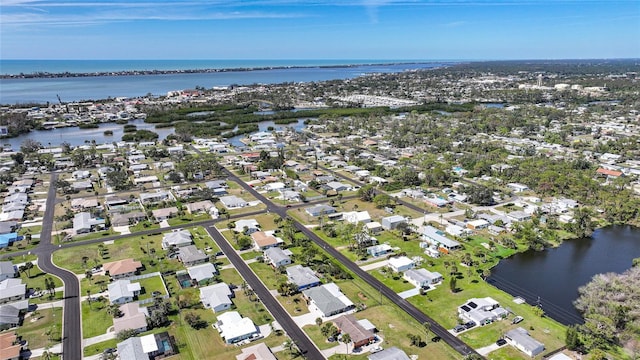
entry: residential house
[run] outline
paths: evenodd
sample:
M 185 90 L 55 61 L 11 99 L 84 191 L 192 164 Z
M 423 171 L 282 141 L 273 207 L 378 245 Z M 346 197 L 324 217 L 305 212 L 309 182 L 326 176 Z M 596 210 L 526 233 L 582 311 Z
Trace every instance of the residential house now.
M 348 222 L 353 224 L 362 223 L 366 223 L 371 222 L 371 218 L 368 212 L 368 211 L 355 211 L 351 212 L 344 212 L 343 215 L 343 219 Z
M 224 208 L 230 209 L 239 208 L 249 206 L 248 202 L 234 195 L 229 195 L 231 196 L 224 196 L 219 198 L 219 201 L 226 207 Z
M 356 319 L 353 315 L 349 314 L 345 315 L 342 315 L 332 320 L 332 321 L 342 334 L 348 334 L 353 344 L 353 349 L 358 348 L 369 344 L 375 342 L 375 336 L 373 332 L 364 328 Z
M 422 236 L 423 241 L 433 245 L 449 250 L 457 249 L 461 247 L 460 243 L 454 240 L 450 239 L 445 236 L 443 232 L 431 226 L 426 226 L 423 231 Z
M 92 218 L 91 214 L 87 212 L 81 212 L 74 215 L 73 221 L 73 229 L 76 234 L 88 233 L 94 231 L 104 229 L 105 225 L 105 219 L 97 218 Z
M 326 204 L 320 204 L 315 206 L 307 207 L 305 210 L 309 215 L 314 217 L 336 213 L 336 209 Z
M 407 219 L 402 216 L 398 215 L 395 215 L 391 216 L 382 218 L 382 228 L 386 230 L 393 230 L 397 228 L 400 224 L 407 224 Z
M 186 208 L 188 213 L 192 214 L 201 213 L 209 213 L 212 208 L 215 208 L 215 205 L 209 200 L 202 200 L 204 201 L 200 201 L 192 203 L 186 204 Z
M 187 267 L 192 266 L 203 263 L 208 262 L 209 256 L 205 254 L 202 250 L 197 249 L 195 245 L 188 245 L 180 248 L 178 255 L 178 259 Z
M 93 189 L 93 185 L 91 181 L 78 181 L 71 183 L 71 188 L 76 191 L 89 190 Z
M 24 300 L 26 296 L 26 284 L 23 284 L 21 278 L 9 278 L 0 282 L 0 304 L 5 304 L 14 302 Z
M 391 269 L 395 272 L 403 272 L 414 268 L 415 266 L 415 262 L 409 258 L 405 256 L 402 256 L 398 257 L 393 257 L 388 259 L 388 264 Z
M 201 264 L 186 268 L 191 279 L 196 281 L 198 284 L 202 284 L 214 278 L 218 273 L 217 269 L 216 269 L 214 264 L 209 262 L 207 263 Z
M 256 231 L 251 234 L 252 242 L 253 240 L 255 250 L 259 251 L 263 251 L 269 248 L 278 246 L 279 242 L 276 237 L 272 235 L 273 232 Z
M 265 250 L 264 253 L 265 262 L 269 263 L 272 267 L 277 268 L 281 266 L 285 266 L 291 264 L 291 259 L 287 251 L 283 250 L 278 247 L 270 247 Z
M 2 331 L 19 326 L 21 321 L 22 311 L 28 309 L 28 300 L 21 301 L 8 304 L 4 304 L 0 305 L 0 331 Z M 22 309 L 18 306 L 15 306 L 20 303 L 25 303 L 25 305 Z M 0 359 L 4 360 L 2 349 L 0 349 Z
M 5 248 L 11 245 L 16 241 L 19 239 L 18 234 L 14 232 L 10 233 L 0 234 L 0 248 Z
M 497 301 L 489 297 L 483 298 L 475 298 L 471 299 L 457 309 L 459 317 L 465 321 L 472 321 L 477 324 L 484 325 L 505 317 L 508 315 L 508 311 L 501 307 Z
M 522 211 L 514 211 L 507 214 L 507 216 L 511 219 L 516 222 L 522 222 L 530 220 L 532 218 L 531 214 L 528 214 Z
M 482 219 L 478 219 L 476 220 L 468 221 L 467 224 L 467 228 L 471 229 L 472 230 L 480 230 L 488 228 L 490 224 L 488 221 Z
M 170 191 L 158 190 L 156 192 L 140 193 L 139 198 L 140 196 L 140 201 L 144 204 L 149 204 L 158 203 L 164 201 L 176 201 Z
M 516 193 L 524 192 L 525 191 L 530 190 L 530 188 L 526 185 L 518 183 L 508 183 L 506 186 L 510 189 Z
M 425 202 L 430 205 L 433 206 L 440 208 L 444 207 L 449 204 L 449 201 L 438 197 L 428 197 L 424 198 Z
M 374 353 L 367 356 L 367 360 L 411 360 L 404 351 L 396 347 L 391 347 L 378 352 Z
M 443 278 L 441 274 L 437 272 L 431 272 L 422 268 L 417 269 L 412 269 L 408 270 L 403 274 L 403 278 L 415 286 L 419 288 L 423 288 L 443 281 Z
M 381 244 L 377 245 L 371 246 L 366 249 L 367 253 L 373 257 L 377 257 L 389 254 L 393 252 L 393 250 L 391 246 L 387 244 Z
M 217 321 L 214 325 L 227 344 L 232 344 L 247 339 L 258 336 L 259 332 L 258 328 L 255 325 L 249 318 L 243 318 L 237 311 L 228 311 L 218 316 Z
M 333 190 L 337 192 L 346 191 L 352 190 L 350 185 L 335 181 L 331 181 L 325 184 L 328 189 L 326 190 Z
M 17 204 L 24 205 L 28 204 L 29 200 L 28 201 L 28 196 L 26 193 L 22 193 L 18 192 L 19 193 L 13 193 L 10 195 L 5 197 L 3 203 L 6 204 Z
M 260 226 L 258 222 L 254 219 L 241 219 L 243 220 L 238 220 L 235 222 L 235 226 L 234 231 L 240 233 L 242 233 L 248 235 L 260 230 Z
M 161 245 L 162 249 L 166 250 L 173 246 L 180 247 L 192 244 L 193 243 L 191 234 L 188 230 L 180 229 L 179 230 L 175 230 L 169 233 L 164 234 Z
M 509 331 L 505 333 L 504 337 L 507 342 L 519 350 L 531 357 L 534 357 L 541 353 L 545 350 L 544 344 L 531 337 L 527 331 L 523 327 L 519 327 Z
M 19 340 L 15 332 L 6 332 L 4 333 L 0 333 L 0 352 L 1 356 L 0 359 L 5 360 L 17 360 L 21 359 L 21 353 L 23 349 L 23 346 Z
M 317 286 L 321 284 L 320 280 L 310 268 L 299 265 L 295 265 L 286 268 L 286 272 L 287 276 L 289 282 L 296 285 L 298 291 L 303 291 L 303 290 Z
M 139 337 L 131 337 L 117 344 L 117 348 L 118 358 L 130 360 L 147 360 L 158 359 L 171 356 L 176 353 L 175 346 L 175 342 L 167 332 L 162 332 L 164 333 L 152 334 Z
M 111 224 L 114 226 L 126 226 L 133 225 L 137 223 L 142 220 L 146 219 L 146 213 L 139 211 L 136 211 L 122 214 L 120 213 L 114 213 L 111 217 Z
M 378 222 L 377 221 L 373 221 L 371 222 L 365 223 L 363 227 L 366 229 L 369 234 L 373 234 L 374 235 L 378 234 L 383 230 L 383 226 Z
M 135 276 L 142 267 L 142 263 L 131 258 L 121 260 L 107 263 L 106 262 L 103 266 L 104 271 L 110 276 L 112 280 L 122 279 L 130 277 Z
M 3 221 L 1 222 L 0 223 L 0 234 L 4 234 L 16 232 L 19 228 L 20 226 L 18 222 L 14 221 Z
M 229 287 L 230 286 L 223 282 L 217 284 L 204 287 L 200 288 L 200 299 L 203 304 L 205 308 L 210 308 L 215 312 L 219 312 L 224 311 L 230 309 L 233 304 L 230 298 L 233 297 L 233 293 Z
M 179 211 L 176 207 L 167 207 L 169 208 L 164 208 L 160 209 L 152 210 L 152 215 L 157 222 L 159 222 L 167 220 L 177 215 Z
M 108 285 L 108 296 L 111 304 L 123 304 L 134 301 L 134 298 L 140 294 L 141 286 L 139 282 L 133 283 L 129 280 L 124 279 L 120 279 L 113 282 Z
M 0 222 L 13 221 L 22 221 L 22 220 L 24 216 L 24 211 L 20 210 L 6 211 L 5 207 L 3 207 L 3 211 L 0 215 Z
M 310 310 L 318 310 L 322 315 L 322 317 L 327 317 L 351 310 L 354 308 L 354 304 L 343 294 L 338 286 L 334 283 L 331 283 L 307 289 L 302 292 L 308 302 Z
M 236 355 L 236 360 L 278 360 L 273 354 L 269 348 L 266 344 L 262 342 L 248 347 L 246 347 L 241 349 L 241 354 Z
M 138 334 L 147 330 L 147 318 L 149 315 L 146 307 L 142 307 L 136 302 L 130 302 L 120 306 L 119 309 L 122 314 L 122 316 L 113 319 L 114 331 L 116 334 L 125 330 L 135 330 Z
M 18 272 L 16 266 L 10 261 L 0 261 L 0 281 L 4 281 L 5 279 L 18 277 Z
M 93 198 L 74 198 L 76 199 L 71 199 L 71 208 L 75 210 L 82 210 L 96 208 L 100 205 L 97 199 Z

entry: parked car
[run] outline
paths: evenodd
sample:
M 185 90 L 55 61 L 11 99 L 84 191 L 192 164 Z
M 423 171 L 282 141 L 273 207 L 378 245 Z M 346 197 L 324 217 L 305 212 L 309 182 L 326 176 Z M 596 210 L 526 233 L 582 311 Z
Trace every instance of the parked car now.
M 458 333 L 463 331 L 467 329 L 464 325 L 457 325 L 454 329 L 453 328 L 454 332 Z
M 513 324 L 517 324 L 523 321 L 525 319 L 521 316 L 516 316 L 512 321 Z
M 501 346 L 505 345 L 507 343 L 505 339 L 499 339 L 496 341 L 496 345 Z
M 441 339 L 442 338 L 438 336 L 434 336 L 431 340 L 433 342 L 439 342 Z
M 473 328 L 477 324 L 473 321 L 469 321 L 464 324 L 464 327 L 467 329 Z

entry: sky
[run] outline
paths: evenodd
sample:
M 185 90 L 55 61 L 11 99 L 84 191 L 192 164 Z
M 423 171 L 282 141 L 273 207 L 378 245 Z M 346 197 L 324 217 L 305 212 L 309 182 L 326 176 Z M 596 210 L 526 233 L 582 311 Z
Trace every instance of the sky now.
M 471 60 L 530 59 L 640 58 L 640 0 L 163 0 L 159 1 L 139 0 L 0 0 L 0 59 L 321 59 Z

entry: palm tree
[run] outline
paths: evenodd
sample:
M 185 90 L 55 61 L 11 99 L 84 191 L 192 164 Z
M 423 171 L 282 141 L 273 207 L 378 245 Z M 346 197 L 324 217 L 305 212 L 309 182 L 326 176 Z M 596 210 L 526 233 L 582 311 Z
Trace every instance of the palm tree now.
M 347 333 L 345 333 L 342 335 L 341 342 L 345 343 L 347 351 L 347 354 L 349 354 L 349 343 L 351 342 L 351 338 L 349 334 Z

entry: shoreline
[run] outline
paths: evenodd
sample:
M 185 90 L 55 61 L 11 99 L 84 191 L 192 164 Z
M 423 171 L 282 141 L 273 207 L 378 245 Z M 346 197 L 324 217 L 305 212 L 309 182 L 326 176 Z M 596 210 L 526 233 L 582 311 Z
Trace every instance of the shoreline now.
M 412 62 L 363 63 L 356 64 L 316 65 L 266 66 L 256 67 L 209 68 L 161 70 L 132 70 L 110 71 L 86 72 L 75 73 L 69 72 L 60 72 L 56 73 L 48 72 L 34 72 L 27 74 L 23 73 L 17 74 L 1 74 L 0 79 L 26 79 L 49 78 L 70 78 L 91 77 L 157 75 L 180 74 L 194 74 L 213 73 L 236 72 L 244 72 L 274 70 L 289 69 L 311 69 L 315 68 L 326 69 L 336 69 L 351 68 L 365 66 L 383 66 L 406 65 L 429 64 L 441 64 L 445 66 L 456 63 L 449 61 L 445 62 L 433 61 L 414 61 Z

